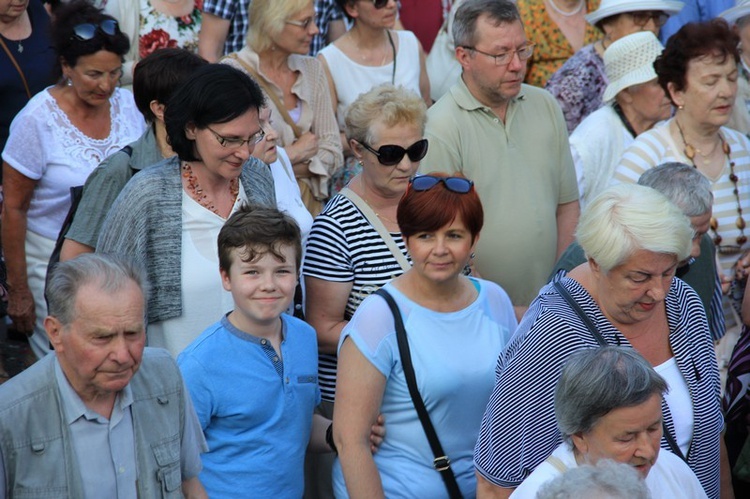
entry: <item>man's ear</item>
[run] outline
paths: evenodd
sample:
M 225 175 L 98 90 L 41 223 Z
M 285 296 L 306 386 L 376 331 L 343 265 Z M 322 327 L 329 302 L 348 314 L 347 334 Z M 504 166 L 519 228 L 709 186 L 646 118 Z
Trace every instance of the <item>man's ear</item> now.
M 60 350 L 61 342 L 61 337 L 63 326 L 57 318 L 52 316 L 47 316 L 44 321 L 44 327 L 50 342 L 53 346 L 55 350 Z

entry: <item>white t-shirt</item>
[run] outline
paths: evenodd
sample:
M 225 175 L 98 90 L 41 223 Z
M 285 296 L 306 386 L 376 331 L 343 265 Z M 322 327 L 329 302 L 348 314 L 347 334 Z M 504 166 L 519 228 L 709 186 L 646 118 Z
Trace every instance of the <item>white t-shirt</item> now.
M 313 222 L 313 218 L 302 201 L 299 187 L 294 175 L 288 155 L 282 147 L 277 146 L 277 159 L 270 167 L 274 182 L 274 187 L 278 209 L 290 215 L 297 223 L 301 232 L 303 249 Z
M 131 92 L 117 88 L 110 99 L 110 135 L 104 139 L 92 139 L 76 128 L 58 105 L 48 88 L 34 96 L 12 121 L 10 129 L 10 135 L 2 154 L 3 159 L 12 168 L 28 178 L 38 181 L 33 191 L 27 216 L 27 229 L 49 239 L 56 239 L 70 206 L 70 187 L 83 185 L 89 174 L 104 159 L 140 137 L 147 128 L 143 117 L 137 109 Z
M 651 495 L 652 499 L 701 499 L 708 498 L 696 476 L 683 460 L 666 450 L 661 449 L 655 464 L 651 469 L 645 481 Z M 510 499 L 535 499 L 538 491 L 544 484 L 563 473 L 546 459 L 529 475 L 513 493 Z M 564 442 L 550 455 L 558 458 L 567 469 L 578 467 L 571 445 Z

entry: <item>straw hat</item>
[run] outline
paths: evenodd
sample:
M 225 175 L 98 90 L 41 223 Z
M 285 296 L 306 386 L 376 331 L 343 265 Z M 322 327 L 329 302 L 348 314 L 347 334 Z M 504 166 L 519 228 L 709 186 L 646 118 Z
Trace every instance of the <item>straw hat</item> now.
M 735 23 L 739 19 L 746 16 L 750 15 L 750 0 L 737 0 L 735 6 L 719 14 L 719 17 L 723 18 L 731 25 Z
M 663 46 L 655 35 L 649 31 L 643 31 L 626 36 L 612 43 L 606 50 L 604 55 L 605 71 L 610 82 L 606 88 L 603 98 L 604 102 L 609 102 L 621 91 L 631 86 L 648 82 L 657 77 L 653 64 L 655 60 L 663 51 Z
M 671 0 L 602 0 L 598 9 L 586 15 L 585 17 L 589 24 L 594 25 L 601 20 L 614 15 L 630 12 L 645 11 L 651 10 L 664 12 L 669 15 L 677 14 L 684 6 L 683 2 Z

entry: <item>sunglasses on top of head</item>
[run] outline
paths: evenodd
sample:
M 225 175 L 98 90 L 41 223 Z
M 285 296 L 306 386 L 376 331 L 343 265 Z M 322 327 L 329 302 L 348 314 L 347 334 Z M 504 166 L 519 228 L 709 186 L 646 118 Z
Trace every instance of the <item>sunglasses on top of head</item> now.
M 83 41 L 87 41 L 92 39 L 96 36 L 96 32 L 99 31 L 104 34 L 110 36 L 117 34 L 119 28 L 116 20 L 110 19 L 105 19 L 98 24 L 88 23 L 84 23 L 74 26 L 73 31 L 73 36 L 71 37 Z
M 379 163 L 385 166 L 393 166 L 399 164 L 406 154 L 413 163 L 419 161 L 425 157 L 428 147 L 428 143 L 427 139 L 421 139 L 410 146 L 406 149 L 397 145 L 384 145 L 376 150 L 364 142 L 359 142 L 363 147 L 372 153 L 377 156 Z
M 474 185 L 473 181 L 462 177 L 441 177 L 430 175 L 419 175 L 410 179 L 410 185 L 413 190 L 418 192 L 430 190 L 438 184 L 443 183 L 446 189 L 452 192 L 463 194 L 469 193 Z

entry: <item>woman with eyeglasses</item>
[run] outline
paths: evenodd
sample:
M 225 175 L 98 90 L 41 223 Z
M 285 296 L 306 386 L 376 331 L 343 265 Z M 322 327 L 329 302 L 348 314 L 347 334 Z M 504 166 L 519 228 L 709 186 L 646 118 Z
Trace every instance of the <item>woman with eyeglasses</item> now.
M 359 95 L 378 85 L 386 83 L 396 86 L 400 85 L 422 96 L 428 106 L 432 103 L 429 90 L 430 86 L 425 64 L 425 56 L 420 43 L 411 31 L 393 30 L 398 12 L 398 6 L 396 0 L 338 0 L 338 5 L 353 24 L 352 28 L 334 42 L 323 49 L 317 56 L 326 72 L 333 105 L 341 132 L 341 140 L 345 156 L 345 166 L 334 176 L 332 184 L 335 191 L 339 191 L 359 170 L 356 158 L 352 155 L 344 132 L 346 110 Z
M 114 203 L 102 227 L 96 248 L 96 252 L 121 254 L 131 257 L 145 266 L 151 286 L 148 308 L 149 345 L 165 348 L 175 357 L 208 326 L 217 315 L 233 309 L 231 294 L 224 290 L 218 270 L 217 236 L 226 219 L 245 203 L 275 207 L 273 179 L 268 166 L 250 155 L 264 136 L 258 114 L 264 103 L 264 97 L 258 85 L 243 72 L 222 64 L 207 64 L 194 72 L 189 80 L 176 89 L 167 103 L 164 119 L 169 144 L 176 155 L 144 169 L 130 180 Z
M 145 122 L 136 107 L 131 93 L 117 88 L 122 69 L 122 58 L 129 48 L 128 38 L 120 32 L 117 22 L 83 0 L 78 0 L 59 7 L 52 27 L 51 36 L 58 62 L 57 71 L 59 82 L 35 95 L 12 122 L 9 137 L 2 154 L 5 199 L 2 217 L 2 236 L 10 287 L 8 313 L 18 331 L 29 335 L 33 352 L 40 358 L 50 351 L 43 324 L 46 313 L 44 286 L 48 262 L 59 232 L 70 206 L 70 187 L 83 184 L 91 171 L 105 158 L 139 137 L 145 131 Z
M 582 48 L 566 61 L 547 81 L 545 88 L 556 97 L 563 111 L 569 134 L 587 116 L 601 107 L 603 103 L 603 95 L 609 82 L 605 71 L 604 52 L 614 42 L 630 34 L 649 30 L 658 37 L 660 29 L 666 22 L 670 16 L 679 12 L 683 6 L 683 2 L 668 0 L 641 0 L 637 2 L 630 0 L 602 0 L 599 8 L 585 16 L 587 22 L 604 34 L 603 38 Z
M 341 331 L 364 298 L 411 267 L 396 218 L 397 205 L 427 150 L 427 142 L 423 137 L 426 120 L 426 105 L 420 96 L 401 87 L 381 85 L 360 96 L 349 108 L 346 118 L 346 130 L 352 152 L 361 164 L 362 171 L 350 181 L 347 189 L 332 197 L 321 214 L 315 218 L 306 246 L 302 267 L 305 286 L 305 320 L 317 330 L 319 355 L 319 381 L 322 399 L 320 411 L 326 417 L 331 419 L 336 389 L 336 353 Z M 320 455 L 317 476 L 328 477 L 327 489 L 330 489 L 332 460 Z M 326 490 L 326 497 L 332 496 L 330 490 Z
M 493 388 L 497 358 L 509 340 L 517 325 L 512 304 L 507 294 L 497 284 L 463 275 L 483 224 L 482 206 L 471 180 L 434 174 L 413 177 L 398 206 L 397 219 L 413 267 L 380 289 L 389 294 L 402 319 L 410 353 L 405 353 L 398 344 L 395 314 L 382 295 L 365 299 L 342 332 L 338 347 L 339 356 L 337 394 L 333 422 L 333 439 L 339 454 L 333 472 L 336 497 L 456 497 L 433 462 L 436 458 L 415 407 L 414 396 L 422 400 L 458 488 L 464 497 L 476 496 L 476 481 L 472 456 L 485 407 Z M 366 456 L 365 428 L 373 424 L 380 412 L 385 418 L 388 433 L 376 455 Z M 411 393 L 404 371 L 411 359 L 418 395 Z
M 329 196 L 328 186 L 330 177 L 342 166 L 343 159 L 339 135 L 324 72 L 318 60 L 307 56 L 313 36 L 319 31 L 315 23 L 315 11 L 312 0 L 252 0 L 249 9 L 249 27 L 246 46 L 241 51 L 230 54 L 221 61 L 247 73 L 260 84 L 268 99 L 267 104 L 276 118 L 273 125 L 279 136 L 279 143 L 285 148 L 293 167 L 305 205 L 313 216 L 319 213 Z

